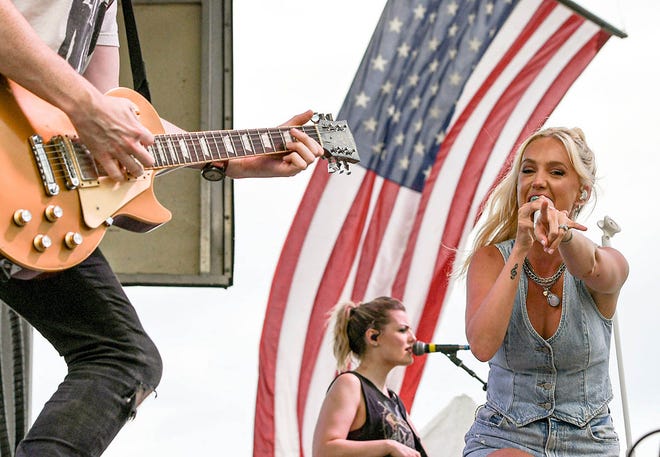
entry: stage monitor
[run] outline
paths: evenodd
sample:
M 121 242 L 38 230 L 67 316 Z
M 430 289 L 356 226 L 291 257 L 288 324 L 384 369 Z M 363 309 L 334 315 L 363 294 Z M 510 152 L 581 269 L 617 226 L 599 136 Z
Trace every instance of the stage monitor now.
M 231 1 L 163 1 L 133 0 L 133 6 L 152 104 L 161 117 L 189 131 L 200 131 L 230 129 L 233 123 L 232 115 L 232 14 Z M 230 287 L 233 279 L 233 240 L 234 236 L 233 187 L 231 179 L 215 182 L 203 180 L 198 170 L 183 167 L 156 177 L 154 187 L 157 200 L 172 212 L 172 220 L 149 233 L 135 233 L 111 227 L 101 243 L 101 248 L 124 285 L 218 286 Z M 119 19 L 121 66 L 121 85 L 132 88 L 133 84 L 121 4 L 119 4 Z

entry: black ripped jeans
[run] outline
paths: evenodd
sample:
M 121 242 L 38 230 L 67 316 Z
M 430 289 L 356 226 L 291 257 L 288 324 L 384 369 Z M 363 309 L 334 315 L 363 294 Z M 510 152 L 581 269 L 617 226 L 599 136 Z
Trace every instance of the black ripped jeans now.
M 12 279 L 6 282 L 0 282 L 0 298 L 24 318 L 52 344 L 67 363 L 68 374 L 45 406 L 16 451 L 16 457 L 36 456 L 40 457 L 87 456 L 100 456 L 127 420 L 135 414 L 136 396 L 155 389 L 162 375 L 162 361 L 155 346 L 144 330 L 134 309 L 103 255 L 97 250 L 78 266 L 54 275 L 27 280 Z M 39 377 L 39 367 L 35 367 L 34 374 Z

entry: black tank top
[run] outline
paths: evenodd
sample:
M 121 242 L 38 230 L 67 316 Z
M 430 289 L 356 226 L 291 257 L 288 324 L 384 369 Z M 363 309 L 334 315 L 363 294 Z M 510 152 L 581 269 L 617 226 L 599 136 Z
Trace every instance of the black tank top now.
M 359 428 L 348 433 L 347 439 L 357 441 L 392 439 L 418 451 L 425 457 L 426 455 L 420 441 L 408 423 L 405 406 L 396 393 L 388 388 L 389 398 L 368 379 L 356 372 L 350 371 L 342 374 L 350 373 L 354 375 L 360 380 L 362 392 L 366 407 L 366 416 L 365 423 Z

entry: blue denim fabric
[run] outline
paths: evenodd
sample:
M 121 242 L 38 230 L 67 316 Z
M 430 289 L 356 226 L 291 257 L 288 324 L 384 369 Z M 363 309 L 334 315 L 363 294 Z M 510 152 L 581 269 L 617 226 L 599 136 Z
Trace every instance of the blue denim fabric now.
M 604 408 L 612 398 L 612 391 L 609 375 L 609 361 L 612 321 L 602 316 L 585 285 L 566 271 L 564 276 L 561 319 L 556 333 L 546 340 L 533 328 L 527 313 L 526 302 L 528 281 L 526 275 L 522 272 L 511 318 L 503 343 L 489 363 L 490 367 L 488 382 L 487 401 L 490 406 L 504 415 L 518 427 L 542 418 L 551 417 L 582 427 Z M 497 244 L 504 258 L 509 256 L 513 241 Z
M 0 298 L 22 316 L 51 343 L 67 363 L 68 373 L 53 396 L 46 404 L 25 438 L 18 446 L 15 456 L 62 457 L 98 456 L 103 452 L 121 428 L 135 413 L 137 395 L 153 390 L 159 382 L 162 374 L 162 361 L 155 346 L 144 330 L 134 309 L 102 254 L 97 250 L 80 265 L 60 273 L 27 281 L 13 279 L 0 285 Z M 39 366 L 34 370 L 39 376 Z
M 570 457 L 583 456 L 618 457 L 620 450 L 619 440 L 613 426 L 612 420 L 607 408 L 595 416 L 582 428 L 554 418 L 541 419 L 519 428 L 503 415 L 487 405 L 478 407 L 475 416 L 475 421 L 465 437 L 466 445 L 463 452 L 463 457 L 485 457 L 496 450 L 504 448 L 513 448 L 522 450 L 536 457 Z

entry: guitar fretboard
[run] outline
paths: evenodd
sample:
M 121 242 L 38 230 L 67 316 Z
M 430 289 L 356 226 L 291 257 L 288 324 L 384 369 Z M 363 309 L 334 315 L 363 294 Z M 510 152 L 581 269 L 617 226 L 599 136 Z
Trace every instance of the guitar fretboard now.
M 292 141 L 296 141 L 290 134 L 290 127 L 241 130 L 227 130 L 187 133 L 155 135 L 155 143 L 148 148 L 155 160 L 154 169 L 188 165 L 268 154 L 288 152 L 286 144 Z M 317 141 L 320 141 L 317 129 L 313 126 L 295 127 L 301 130 Z

